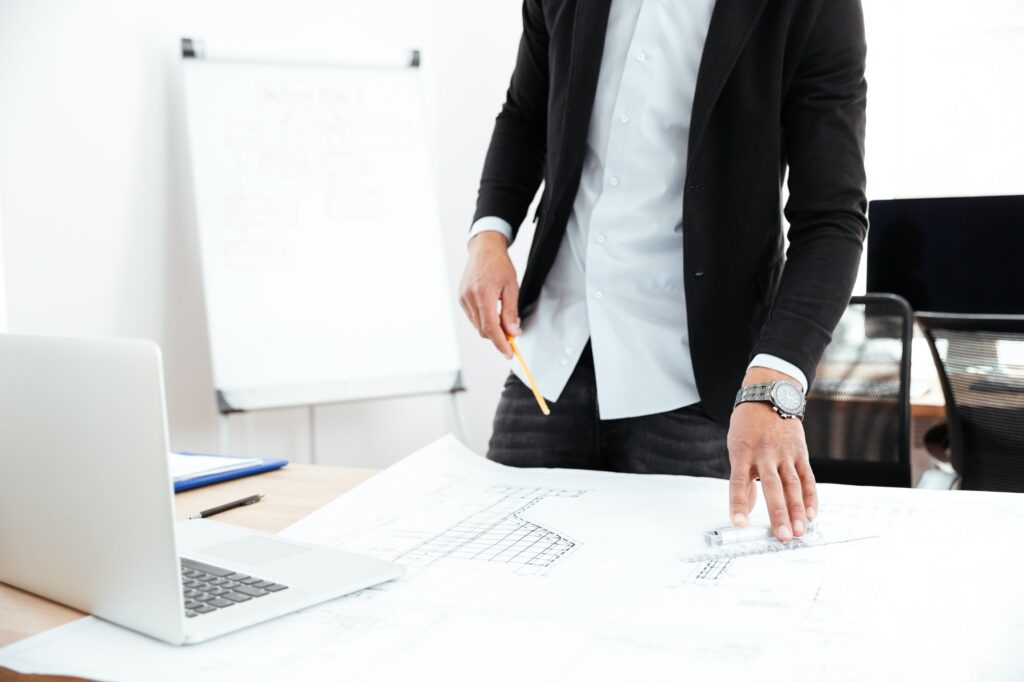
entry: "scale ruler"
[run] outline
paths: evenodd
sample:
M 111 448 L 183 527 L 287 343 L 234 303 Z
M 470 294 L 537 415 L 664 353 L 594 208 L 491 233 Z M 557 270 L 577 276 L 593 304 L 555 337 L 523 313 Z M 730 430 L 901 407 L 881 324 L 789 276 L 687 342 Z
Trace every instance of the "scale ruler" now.
M 773 538 L 747 542 L 724 545 L 687 555 L 682 558 L 683 563 L 692 563 L 770 554 L 834 544 L 839 544 L 880 537 L 877 533 L 833 534 L 818 531 L 813 534 L 783 542 Z

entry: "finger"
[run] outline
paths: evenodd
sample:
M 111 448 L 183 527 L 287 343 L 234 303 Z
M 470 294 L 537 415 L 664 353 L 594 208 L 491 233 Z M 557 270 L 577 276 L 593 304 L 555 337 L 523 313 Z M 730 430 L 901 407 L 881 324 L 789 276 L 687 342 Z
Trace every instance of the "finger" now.
M 748 514 L 752 512 L 756 503 L 757 497 L 757 485 L 752 479 L 749 486 L 747 508 Z
M 758 466 L 758 471 L 761 481 L 761 485 L 775 538 L 785 541 L 793 538 L 782 482 L 778 472 L 771 463 L 767 462 Z
M 477 295 L 472 290 L 465 296 L 465 306 L 474 328 L 482 337 L 483 335 L 480 331 L 481 322 L 479 314 L 479 307 L 477 301 Z
M 804 503 L 806 510 L 807 517 L 810 521 L 816 518 L 819 504 L 816 489 L 816 481 L 808 459 L 805 457 L 796 462 L 796 469 L 801 481 Z
M 750 466 L 746 464 L 739 464 L 732 467 L 729 484 L 730 518 L 734 526 L 743 527 L 749 524 L 749 514 L 752 508 L 749 503 L 750 490 L 754 483 L 751 474 Z
M 794 465 L 790 462 L 786 461 L 779 466 L 779 474 L 781 479 L 786 500 L 787 508 L 792 525 L 793 535 L 798 537 L 803 535 L 806 530 L 807 517 L 803 499 L 801 480 Z
M 521 332 L 518 305 L 519 288 L 517 282 L 514 281 L 503 288 L 501 296 L 501 313 L 500 317 L 503 330 L 506 335 L 518 336 Z
M 468 299 L 468 294 L 463 296 L 459 300 L 460 304 L 464 312 L 474 328 L 474 329 L 478 329 L 478 324 L 475 305 L 470 303 Z
M 477 311 L 480 323 L 479 332 L 482 337 L 489 339 L 502 354 L 509 360 L 513 355 L 507 338 L 501 326 L 497 309 L 497 296 L 489 297 L 478 297 L 478 306 Z

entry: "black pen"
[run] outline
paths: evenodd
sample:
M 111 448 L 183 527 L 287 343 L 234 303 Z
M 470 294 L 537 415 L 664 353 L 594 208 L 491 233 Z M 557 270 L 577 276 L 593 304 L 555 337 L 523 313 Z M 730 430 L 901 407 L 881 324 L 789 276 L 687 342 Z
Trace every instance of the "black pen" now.
M 217 506 L 197 513 L 188 517 L 189 520 L 206 518 L 232 509 L 257 503 L 265 496 L 261 494 L 257 494 L 251 496 Z

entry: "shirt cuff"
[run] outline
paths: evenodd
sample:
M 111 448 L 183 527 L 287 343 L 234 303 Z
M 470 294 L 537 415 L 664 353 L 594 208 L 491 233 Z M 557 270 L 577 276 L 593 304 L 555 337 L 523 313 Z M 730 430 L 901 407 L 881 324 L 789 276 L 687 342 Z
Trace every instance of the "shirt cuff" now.
M 511 245 L 512 239 L 512 228 L 510 224 L 503 219 L 496 216 L 485 216 L 474 222 L 469 233 L 468 239 L 471 239 L 482 232 L 489 231 L 493 231 L 498 232 L 504 235 Z
M 806 393 L 808 389 L 808 382 L 805 374 L 795 365 L 776 356 L 769 354 L 762 353 L 755 356 L 748 367 L 760 367 L 774 370 L 788 375 L 797 380 L 800 384 L 802 389 Z

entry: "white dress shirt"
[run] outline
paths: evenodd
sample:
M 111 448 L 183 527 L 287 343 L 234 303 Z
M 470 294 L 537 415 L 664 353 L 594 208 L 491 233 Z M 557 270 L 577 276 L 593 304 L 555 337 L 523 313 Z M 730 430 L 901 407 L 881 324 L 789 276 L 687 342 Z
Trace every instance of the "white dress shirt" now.
M 531 367 L 545 398 L 556 403 L 589 338 L 593 353 L 600 419 L 620 419 L 670 411 L 699 401 L 690 353 L 684 288 L 682 223 L 684 182 L 692 104 L 700 61 L 715 0 L 612 0 L 580 184 L 556 259 L 545 281 L 533 314 L 523 321 L 523 332 L 517 343 Z M 806 378 L 794 365 L 774 356 L 758 355 L 751 364 L 777 369 L 801 381 L 806 391 Z M 474 224 L 469 238 L 487 230 L 499 231 L 511 240 L 512 228 L 499 217 L 483 217 Z M 516 363 L 511 369 L 524 379 Z

